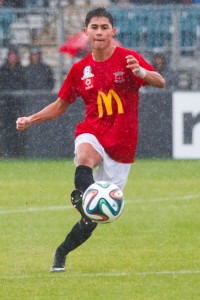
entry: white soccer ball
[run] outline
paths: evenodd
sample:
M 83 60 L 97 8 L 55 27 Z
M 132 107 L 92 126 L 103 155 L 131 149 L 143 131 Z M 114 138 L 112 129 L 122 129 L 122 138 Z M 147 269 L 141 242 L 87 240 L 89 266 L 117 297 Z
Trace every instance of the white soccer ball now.
M 101 182 L 96 182 L 89 186 L 89 187 L 84 193 L 82 202 L 83 208 L 85 215 L 93 221 L 99 223 L 108 223 L 112 222 L 118 218 L 121 214 L 124 206 L 124 198 L 123 193 L 119 187 L 115 184 L 103 181 L 99 181 Z

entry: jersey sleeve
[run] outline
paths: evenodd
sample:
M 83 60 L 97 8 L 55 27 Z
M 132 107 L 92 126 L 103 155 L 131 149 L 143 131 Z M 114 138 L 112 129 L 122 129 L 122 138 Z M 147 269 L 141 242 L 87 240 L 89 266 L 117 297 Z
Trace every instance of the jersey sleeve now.
M 58 94 L 58 97 L 64 100 L 68 103 L 70 104 L 74 102 L 79 95 L 77 90 L 76 87 L 75 64 L 71 69 L 66 78 Z

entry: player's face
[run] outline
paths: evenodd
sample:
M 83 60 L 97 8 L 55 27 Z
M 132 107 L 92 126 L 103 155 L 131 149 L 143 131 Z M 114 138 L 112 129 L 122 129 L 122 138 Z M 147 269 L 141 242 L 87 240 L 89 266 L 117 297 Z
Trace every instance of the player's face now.
M 111 45 L 112 39 L 116 31 L 116 29 L 112 27 L 111 23 L 110 23 L 108 18 L 104 17 L 93 17 L 88 25 L 88 27 L 84 29 L 85 34 L 88 36 L 90 44 L 92 49 L 99 50 L 107 49 Z

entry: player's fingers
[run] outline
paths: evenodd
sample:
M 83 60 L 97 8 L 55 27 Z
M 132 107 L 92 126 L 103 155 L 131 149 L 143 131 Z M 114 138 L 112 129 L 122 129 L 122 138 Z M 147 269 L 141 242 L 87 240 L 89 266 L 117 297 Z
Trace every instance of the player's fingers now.
M 19 125 L 17 125 L 16 128 L 18 131 L 23 131 L 25 129 Z
M 20 131 L 24 130 L 24 126 L 19 123 L 16 124 L 16 128 L 19 132 Z
M 27 124 L 27 118 L 18 118 L 16 122 L 16 126 L 17 130 L 21 131 L 25 129 Z
M 138 61 L 135 59 L 127 59 L 127 64 L 138 64 Z
M 18 118 L 16 122 L 16 124 L 24 124 L 25 123 L 25 119 L 23 118 Z
M 135 61 L 127 61 L 127 66 L 125 67 L 132 69 L 132 70 L 135 69 L 139 68 L 139 64 L 137 60 Z
M 139 74 L 137 73 L 140 72 L 140 66 L 138 61 L 134 56 L 130 55 L 129 55 L 127 56 L 126 57 L 127 61 L 127 65 L 126 67 L 132 70 L 132 71 L 135 75 Z
M 138 69 L 139 67 L 139 65 L 137 64 L 129 64 L 125 67 L 133 69 Z
M 128 55 L 130 56 L 126 56 L 127 63 L 128 62 L 138 62 L 136 58 L 134 56 Z
M 139 64 L 130 64 L 126 66 L 126 67 L 130 69 L 134 72 L 137 71 L 135 72 L 139 71 L 140 67 Z
M 134 59 L 136 58 L 132 55 L 128 55 L 124 58 L 129 59 L 134 58 Z

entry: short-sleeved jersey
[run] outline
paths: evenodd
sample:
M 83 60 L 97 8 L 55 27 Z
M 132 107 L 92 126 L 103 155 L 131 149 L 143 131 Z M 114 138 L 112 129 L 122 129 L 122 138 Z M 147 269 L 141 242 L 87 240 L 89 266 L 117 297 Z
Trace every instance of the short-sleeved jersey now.
M 110 58 L 102 62 L 97 62 L 93 60 L 92 55 L 90 55 L 73 65 L 58 95 L 62 99 L 69 103 L 73 103 L 77 97 L 81 97 L 84 101 L 86 109 L 85 120 L 81 123 L 77 125 L 76 132 L 76 137 L 83 133 L 90 133 L 95 136 L 108 154 L 114 160 L 123 163 L 133 163 L 136 149 L 138 132 L 138 115 L 139 93 L 139 88 L 147 84 L 144 80 L 134 75 L 132 71 L 127 66 L 127 61 L 125 57 L 132 54 L 138 61 L 141 67 L 151 71 L 155 71 L 139 54 L 134 51 L 126 49 L 117 46 L 115 50 Z

